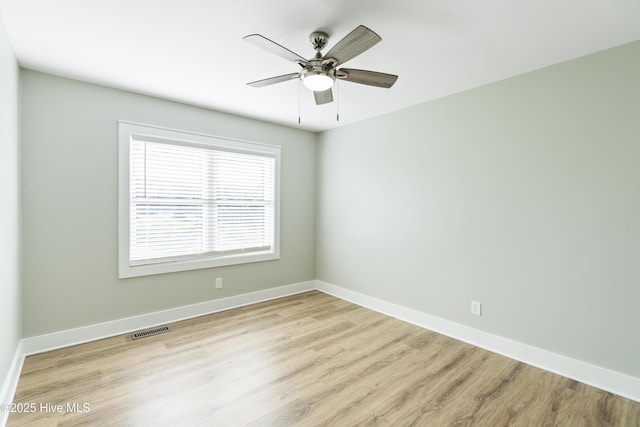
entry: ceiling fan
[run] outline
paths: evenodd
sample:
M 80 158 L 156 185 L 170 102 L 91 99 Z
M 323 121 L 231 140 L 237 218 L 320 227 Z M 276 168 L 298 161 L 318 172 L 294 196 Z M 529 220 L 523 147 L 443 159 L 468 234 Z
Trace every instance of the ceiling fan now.
M 313 58 L 307 59 L 263 36 L 258 34 L 247 35 L 243 39 L 265 50 L 298 64 L 302 69 L 298 72 L 292 73 L 260 80 L 248 83 L 249 86 L 258 88 L 295 79 L 301 79 L 305 87 L 313 91 L 316 104 L 319 105 L 329 103 L 333 101 L 332 87 L 337 79 L 355 83 L 385 88 L 391 88 L 399 76 L 380 72 L 337 67 L 359 55 L 381 41 L 381 37 L 367 27 L 360 25 L 342 39 L 323 56 L 321 52 L 328 42 L 329 36 L 323 32 L 313 32 L 310 36 L 311 43 L 316 52 Z

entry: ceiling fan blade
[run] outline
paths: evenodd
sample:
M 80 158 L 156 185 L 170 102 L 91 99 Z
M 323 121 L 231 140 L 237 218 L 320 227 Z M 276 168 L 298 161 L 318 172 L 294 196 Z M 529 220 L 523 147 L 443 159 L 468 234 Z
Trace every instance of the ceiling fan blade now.
M 345 78 L 339 75 L 339 78 L 351 82 L 385 88 L 391 88 L 398 78 L 398 76 L 390 74 L 365 70 L 340 68 L 339 72 L 346 74 Z
M 294 79 L 299 78 L 299 73 L 292 73 L 290 74 L 282 75 L 247 83 L 247 85 L 258 88 L 274 84 L 283 82 Z
M 320 105 L 333 102 L 333 100 L 332 89 L 328 89 L 324 91 L 314 91 L 314 95 L 315 101 L 317 105 Z
M 364 52 L 382 40 L 380 36 L 368 28 L 362 25 L 360 25 L 331 48 L 324 58 L 335 58 L 340 65 Z
M 301 63 L 309 63 L 306 59 L 294 52 L 265 37 L 258 34 L 246 35 L 243 39 L 244 40 L 256 46 L 276 55 L 293 62 Z

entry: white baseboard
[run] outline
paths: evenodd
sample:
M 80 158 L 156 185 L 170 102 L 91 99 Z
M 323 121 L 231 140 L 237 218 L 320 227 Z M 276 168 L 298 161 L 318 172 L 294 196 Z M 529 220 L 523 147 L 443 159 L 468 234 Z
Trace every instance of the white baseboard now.
M 324 282 L 316 280 L 316 286 L 318 290 L 356 304 L 442 334 L 531 365 L 575 380 L 635 401 L 640 402 L 640 379 L 608 369 L 502 337 L 488 333 L 396 304 L 379 299 Z
M 0 391 L 0 403 L 12 403 L 25 357 L 31 355 L 105 338 L 141 330 L 162 324 L 171 323 L 191 318 L 292 295 L 317 289 L 313 280 L 220 299 L 175 308 L 86 326 L 23 339 L 19 341 L 11 367 Z M 0 411 L 0 427 L 6 424 L 9 413 Z
M 511 358 L 633 400 L 640 402 L 640 378 L 634 377 L 495 335 L 357 292 L 317 280 L 304 282 L 166 310 L 23 339 L 19 343 L 13 363 L 0 395 L 0 402 L 10 402 L 14 395 L 25 356 L 127 333 L 159 325 L 178 321 L 309 291 L 316 289 L 323 292 L 376 311 Z M 5 414 L 0 414 L 0 427 L 6 422 Z
M 5 380 L 0 391 L 0 404 L 5 403 L 12 403 L 22 368 L 24 360 L 24 356 L 22 347 L 24 342 L 19 341 L 10 367 Z M 9 415 L 9 411 L 0 411 L 0 426 L 5 426 Z
M 141 330 L 163 324 L 170 323 L 269 300 L 279 298 L 316 289 L 314 280 L 249 293 L 170 309 L 86 326 L 22 339 L 22 356 L 31 355 L 56 349 Z

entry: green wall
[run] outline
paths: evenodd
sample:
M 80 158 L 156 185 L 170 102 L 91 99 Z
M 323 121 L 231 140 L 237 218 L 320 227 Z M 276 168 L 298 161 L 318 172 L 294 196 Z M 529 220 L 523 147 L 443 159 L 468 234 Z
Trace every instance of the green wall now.
M 20 224 L 19 157 L 19 73 L 18 64 L 14 55 L 0 14 L 0 198 L 1 202 L 0 217 L 0 403 L 2 402 L 5 380 L 10 371 L 16 348 L 21 337 L 20 324 L 20 280 L 19 276 L 20 262 Z M 0 414 L 0 423 L 4 414 Z
M 640 378 L 640 309 L 640 42 L 636 42 L 324 133 L 319 136 L 318 155 L 317 279 L 481 330 Z M 483 317 L 470 316 L 470 300 L 483 302 Z
M 23 335 L 28 337 L 216 299 L 315 279 L 315 135 L 307 132 L 132 93 L 61 78 L 23 69 L 22 74 L 23 262 Z M 206 134 L 282 146 L 281 205 L 281 260 L 118 280 L 118 119 Z M 214 277 L 223 277 L 224 289 L 215 290 Z

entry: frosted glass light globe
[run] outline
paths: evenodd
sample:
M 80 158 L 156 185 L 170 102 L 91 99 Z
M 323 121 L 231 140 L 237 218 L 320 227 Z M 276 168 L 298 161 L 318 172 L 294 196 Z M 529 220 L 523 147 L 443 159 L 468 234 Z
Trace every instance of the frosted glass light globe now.
M 335 78 L 332 76 L 325 73 L 313 71 L 306 73 L 303 77 L 304 86 L 313 91 L 324 91 L 330 89 L 333 85 Z

